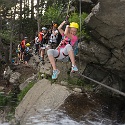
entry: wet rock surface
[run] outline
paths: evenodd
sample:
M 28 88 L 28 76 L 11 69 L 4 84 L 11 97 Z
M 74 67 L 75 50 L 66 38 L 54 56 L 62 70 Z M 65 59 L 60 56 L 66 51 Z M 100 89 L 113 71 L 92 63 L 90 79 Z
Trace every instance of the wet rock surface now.
M 16 109 L 15 114 L 16 119 L 19 120 L 21 125 L 26 125 L 29 120 L 29 118 L 34 116 L 42 114 L 45 110 L 50 109 L 54 110 L 58 109 L 58 108 L 70 94 L 66 87 L 58 85 L 59 84 L 51 84 L 51 82 L 45 79 L 43 79 L 36 83 L 32 88 L 26 95 L 19 105 Z M 30 122 L 33 124 L 31 120 Z
M 81 122 L 85 124 L 85 125 L 89 125 L 97 124 L 101 123 L 105 125 L 111 124 L 112 125 L 118 125 L 119 121 L 121 123 L 125 123 L 125 116 L 123 112 L 125 112 L 125 109 L 123 105 L 125 104 L 124 98 L 119 98 L 107 95 L 105 95 L 98 93 L 88 92 L 84 92 L 86 93 L 78 94 L 72 94 L 66 99 L 64 103 L 60 108 L 64 110 L 66 114 L 72 118 L 73 119 L 80 123 Z M 93 124 L 92 123 L 93 121 Z

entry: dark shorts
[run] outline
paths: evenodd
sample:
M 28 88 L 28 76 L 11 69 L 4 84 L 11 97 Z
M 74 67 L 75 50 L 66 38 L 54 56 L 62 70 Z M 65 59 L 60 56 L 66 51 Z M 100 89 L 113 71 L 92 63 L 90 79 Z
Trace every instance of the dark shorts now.
M 25 48 L 21 48 L 21 52 L 24 52 L 25 50 Z
M 24 61 L 29 61 L 30 59 L 30 55 L 28 53 L 24 53 Z

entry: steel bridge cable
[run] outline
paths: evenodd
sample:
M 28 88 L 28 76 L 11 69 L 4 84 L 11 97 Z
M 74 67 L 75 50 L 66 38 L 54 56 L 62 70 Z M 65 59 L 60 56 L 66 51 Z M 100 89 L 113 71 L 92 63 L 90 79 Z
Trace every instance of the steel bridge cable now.
M 82 74 L 79 72 L 79 75 L 89 80 L 102 86 L 106 88 L 119 94 L 123 96 L 125 96 L 125 93 L 111 87 L 102 83 L 95 80 Z
M 81 62 L 80 57 L 81 51 L 80 53 L 81 49 L 81 41 L 82 43 L 81 38 L 81 34 L 82 36 L 81 31 L 81 26 L 82 22 L 81 13 L 81 0 L 79 0 L 79 28 L 80 35 L 79 38 L 80 36 L 79 41 L 78 45 L 79 43 L 78 47 L 79 46 L 78 50 L 79 48 L 78 53 L 78 60 L 79 66 L 81 69 Z

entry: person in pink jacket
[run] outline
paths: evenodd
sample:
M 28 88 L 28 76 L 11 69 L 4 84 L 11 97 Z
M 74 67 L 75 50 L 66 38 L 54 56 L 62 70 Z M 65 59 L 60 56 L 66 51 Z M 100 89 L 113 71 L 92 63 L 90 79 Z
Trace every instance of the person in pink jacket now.
M 79 25 L 78 24 L 74 22 L 70 23 L 70 25 L 66 25 L 65 31 L 62 28 L 64 24 L 66 24 L 66 21 L 63 21 L 58 28 L 59 31 L 62 36 L 62 40 L 56 49 L 50 49 L 47 51 L 48 57 L 52 66 L 53 70 L 52 79 L 57 79 L 58 75 L 61 72 L 57 69 L 56 65 L 55 60 L 55 58 L 59 60 L 65 59 L 64 58 L 67 56 L 69 56 L 70 59 L 72 64 L 71 72 L 75 72 L 79 70 L 78 69 L 75 63 L 75 58 L 74 54 L 73 47 L 78 40 L 78 36 L 77 38 L 76 34 L 79 27 Z

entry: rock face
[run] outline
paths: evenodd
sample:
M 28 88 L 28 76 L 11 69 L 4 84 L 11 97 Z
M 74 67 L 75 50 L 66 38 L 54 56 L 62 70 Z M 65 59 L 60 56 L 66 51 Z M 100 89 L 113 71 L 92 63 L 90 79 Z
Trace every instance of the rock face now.
M 89 63 L 87 64 L 93 63 L 99 66 L 100 65 L 107 70 L 108 70 L 108 74 L 110 72 L 116 75 L 115 78 L 121 79 L 125 79 L 124 70 L 125 72 L 125 13 L 123 13 L 125 9 L 125 1 L 123 0 L 99 0 L 98 4 L 92 9 L 92 11 L 86 19 L 85 22 L 88 28 L 89 26 L 90 30 L 90 35 L 91 33 L 92 37 L 94 40 L 89 42 L 89 43 L 83 41 L 81 44 L 81 56 L 80 54 L 81 60 L 85 60 Z M 100 72 L 95 72 L 100 75 L 101 75 Z
M 40 115 L 46 110 L 53 110 L 58 109 L 58 108 L 70 94 L 66 87 L 56 84 L 51 84 L 51 82 L 45 79 L 43 79 L 36 83 L 29 91 L 23 99 L 19 105 L 16 109 L 15 114 L 16 119 L 18 119 L 19 120 L 21 125 L 26 125 L 27 122 L 29 122 L 33 125 L 35 123 L 32 123 L 32 119 L 29 119 L 32 117 L 36 115 Z

